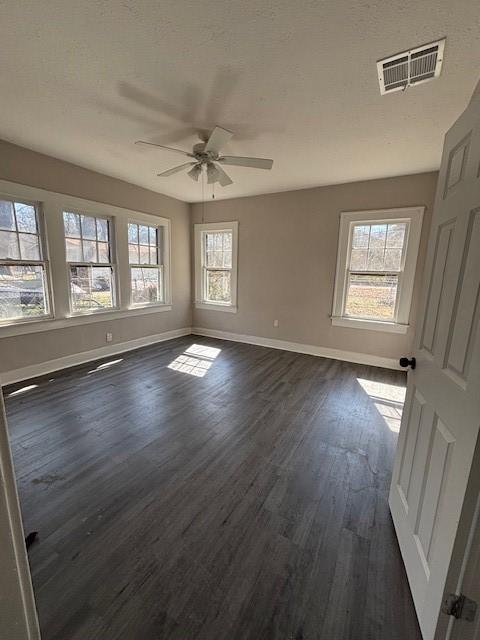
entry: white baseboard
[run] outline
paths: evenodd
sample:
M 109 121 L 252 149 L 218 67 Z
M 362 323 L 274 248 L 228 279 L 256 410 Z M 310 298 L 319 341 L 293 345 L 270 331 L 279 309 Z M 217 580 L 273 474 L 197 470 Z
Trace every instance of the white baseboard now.
M 180 328 L 115 344 L 99 347 L 95 349 L 82 352 L 17 369 L 8 371 L 0 375 L 0 387 L 50 373 L 59 370 L 82 364 L 91 361 L 125 352 L 145 346 L 191 334 L 192 331 L 190 327 Z
M 328 358 L 391 369 L 400 369 L 397 359 L 362 353 L 343 350 L 298 343 L 263 337 L 245 335 L 205 328 L 193 327 L 192 333 L 198 335 L 245 343 L 289 351 Z
M 391 369 L 400 369 L 396 359 L 355 352 L 316 346 L 263 337 L 239 334 L 217 330 L 195 327 L 185 327 L 120 343 L 104 346 L 91 350 L 8 371 L 0 375 L 0 386 L 8 385 L 63 369 L 153 344 L 183 336 L 193 334 L 294 352 Z

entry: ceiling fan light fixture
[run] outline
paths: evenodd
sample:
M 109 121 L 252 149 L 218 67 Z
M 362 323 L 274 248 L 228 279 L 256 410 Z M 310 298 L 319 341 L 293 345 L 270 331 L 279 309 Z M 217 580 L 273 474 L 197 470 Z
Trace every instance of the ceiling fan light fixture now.
M 193 180 L 198 182 L 202 169 L 201 165 L 200 164 L 196 164 L 189 172 L 188 170 L 188 174 L 191 178 Z
M 207 182 L 208 184 L 212 184 L 218 181 L 219 179 L 219 173 L 217 168 L 214 163 L 209 162 L 208 164 L 207 162 Z

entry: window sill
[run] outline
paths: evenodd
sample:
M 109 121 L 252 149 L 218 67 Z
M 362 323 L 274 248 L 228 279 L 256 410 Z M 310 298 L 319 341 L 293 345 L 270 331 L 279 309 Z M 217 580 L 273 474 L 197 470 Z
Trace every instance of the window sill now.
M 410 325 L 406 324 L 403 324 L 392 322 L 368 320 L 344 317 L 332 317 L 331 320 L 333 326 L 337 326 L 350 328 L 361 329 L 402 334 L 406 334 Z
M 54 316 L 50 314 L 33 317 L 28 317 L 20 318 L 10 321 L 0 321 L 0 337 L 5 336 L 4 332 L 7 331 L 7 332 L 11 330 L 23 332 L 22 329 L 26 328 L 29 333 L 28 327 L 34 326 L 54 321 Z
M 71 311 L 68 315 L 67 313 L 66 319 L 81 318 L 88 318 L 94 316 L 108 316 L 121 310 L 117 307 L 111 307 L 109 308 L 100 308 L 90 309 L 83 311 Z
M 123 309 L 112 309 L 108 311 L 99 311 L 81 314 L 73 314 L 66 317 L 57 319 L 47 318 L 30 321 L 16 323 L 0 326 L 0 339 L 2 338 L 26 334 L 41 332 L 87 324 L 133 317 L 172 310 L 172 305 L 168 304 L 164 304 L 138 308 L 134 307 L 127 310 Z
M 150 311 L 154 312 L 155 311 L 164 311 L 171 310 L 171 305 L 166 303 L 159 302 L 155 303 L 137 304 L 132 304 L 128 307 L 129 311 L 138 311 L 144 313 Z
M 199 309 L 210 310 L 220 311 L 232 313 L 237 313 L 237 307 L 236 305 L 216 303 L 196 302 L 195 307 Z

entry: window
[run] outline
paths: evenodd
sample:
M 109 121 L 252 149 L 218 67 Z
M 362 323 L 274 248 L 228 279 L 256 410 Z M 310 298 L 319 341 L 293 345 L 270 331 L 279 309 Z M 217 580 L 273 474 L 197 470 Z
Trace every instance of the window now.
M 42 245 L 37 206 L 30 203 L 0 199 L 0 322 L 13 322 L 36 319 L 50 315 L 46 272 L 47 268 Z
M 0 196 L 0 338 L 46 331 L 58 328 L 123 318 L 170 312 L 172 308 L 172 290 L 170 260 L 171 221 L 167 218 L 3 181 L 3 190 L 10 195 Z
M 202 308 L 220 309 L 230 311 L 236 311 L 237 267 L 238 222 L 204 224 L 195 225 L 196 286 L 196 306 Z
M 332 324 L 403 332 L 407 330 L 421 227 L 423 208 L 417 208 L 369 212 L 343 213 L 341 218 L 334 305 Z
M 164 295 L 163 272 L 163 259 L 161 247 L 161 228 L 134 223 L 128 223 L 128 243 L 130 270 L 131 294 L 131 305 L 146 305 L 163 303 L 165 299 Z
M 63 212 L 66 249 L 66 256 L 69 272 L 71 310 L 75 313 L 94 312 L 111 309 L 115 306 L 113 267 L 111 257 L 110 221 L 104 218 L 71 212 Z

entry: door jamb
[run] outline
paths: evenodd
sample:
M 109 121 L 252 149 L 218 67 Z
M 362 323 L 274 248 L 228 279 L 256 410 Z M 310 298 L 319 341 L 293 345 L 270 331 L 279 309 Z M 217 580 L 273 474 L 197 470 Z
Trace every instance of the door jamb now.
M 472 539 L 475 532 L 480 525 L 480 436 L 477 441 L 472 462 L 471 470 L 453 549 L 445 585 L 444 597 L 448 593 L 461 594 L 464 576 L 469 563 Z M 440 612 L 436 630 L 434 640 L 449 640 L 453 630 L 454 618 Z M 480 615 L 480 609 L 476 614 Z
M 0 597 L 0 608 L 2 624 L 2 628 L 11 640 L 40 640 L 40 633 L 28 559 L 25 544 L 23 526 L 8 435 L 8 427 L 3 398 L 0 386 L 0 537 L 2 552 L 5 556 L 6 570 L 0 582 L 0 590 L 6 590 L 9 594 L 8 598 Z M 15 611 L 11 608 L 12 601 L 16 601 Z M 7 610 L 3 611 L 3 605 Z

